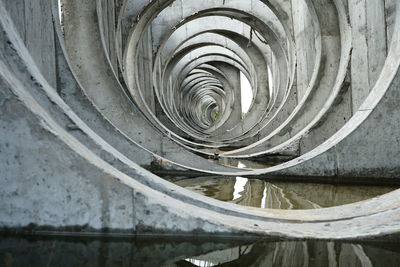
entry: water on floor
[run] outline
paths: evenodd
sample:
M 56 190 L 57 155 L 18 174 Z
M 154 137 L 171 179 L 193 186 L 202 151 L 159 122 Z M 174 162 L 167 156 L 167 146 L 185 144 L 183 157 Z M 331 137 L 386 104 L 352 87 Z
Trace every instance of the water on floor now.
M 283 162 L 279 161 L 259 162 L 242 159 L 238 160 L 239 159 L 231 159 L 221 158 L 217 160 L 211 160 L 211 162 L 217 163 L 224 166 L 231 167 L 235 167 L 241 169 L 263 169 L 277 165 Z
M 203 195 L 223 201 L 235 203 L 240 205 L 265 208 L 282 209 L 311 209 L 329 207 L 357 202 L 375 197 L 392 191 L 398 189 L 398 187 L 388 186 L 371 186 L 349 185 L 333 185 L 327 184 L 305 183 L 267 182 L 260 180 L 241 177 L 235 177 L 207 176 L 187 179 L 187 177 L 164 177 L 168 180 L 173 182 L 178 185 Z
M 0 236 L 0 266 L 9 267 L 27 266 L 32 267 L 41 266 L 63 267 L 76 266 L 101 266 L 152 267 L 229 266 L 238 266 L 243 267 L 252 266 L 301 267 L 323 267 L 328 266 L 337 267 L 341 266 L 356 267 L 382 267 L 399 266 L 400 258 L 400 249 L 398 244 L 385 242 L 353 243 L 313 241 L 253 241 L 218 239 L 210 240 L 196 239 L 188 240 L 152 239 L 107 239 L 52 237 L 29 238 Z

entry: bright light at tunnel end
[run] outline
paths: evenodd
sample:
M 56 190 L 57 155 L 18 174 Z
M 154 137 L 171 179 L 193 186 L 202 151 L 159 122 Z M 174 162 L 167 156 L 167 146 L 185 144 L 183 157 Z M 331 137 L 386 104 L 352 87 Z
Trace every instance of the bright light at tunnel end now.
M 251 85 L 249 81 L 245 75 L 241 72 L 240 73 L 241 95 L 241 100 L 242 114 L 247 114 L 251 106 L 253 99 L 253 93 Z

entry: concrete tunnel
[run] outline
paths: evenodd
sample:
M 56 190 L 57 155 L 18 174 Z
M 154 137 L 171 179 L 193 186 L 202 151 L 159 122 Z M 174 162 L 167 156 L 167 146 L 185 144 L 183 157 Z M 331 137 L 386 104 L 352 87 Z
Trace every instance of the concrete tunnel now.
M 252 208 L 219 201 L 193 193 L 157 176 L 158 171 L 191 172 L 224 176 L 240 176 L 286 180 L 352 182 L 385 184 L 400 181 L 400 6 L 397 0 L 372 1 L 368 0 L 205 0 L 0 0 L 0 203 L 0 231 L 60 231 L 72 233 L 112 233 L 126 235 L 162 234 L 267 236 L 292 238 L 357 239 L 383 236 L 400 233 L 400 191 L 394 191 L 365 201 L 328 208 L 309 210 L 287 210 Z M 249 85 L 246 92 L 241 84 L 245 81 Z M 243 101 L 247 98 L 247 109 Z

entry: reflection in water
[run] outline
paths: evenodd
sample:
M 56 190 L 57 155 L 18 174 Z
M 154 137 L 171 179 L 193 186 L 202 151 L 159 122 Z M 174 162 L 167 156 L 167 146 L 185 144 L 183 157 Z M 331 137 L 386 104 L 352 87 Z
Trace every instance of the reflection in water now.
M 223 158 L 219 158 L 218 160 L 214 160 L 214 162 L 216 162 L 221 165 L 229 167 L 236 167 L 242 169 L 263 169 L 277 165 L 282 162 L 281 161 L 275 162 L 266 162 L 268 163 L 252 161 L 244 159 L 237 160 L 239 159 Z
M 53 266 L 57 267 L 66 266 L 146 266 L 155 267 L 162 266 L 169 267 L 204 266 L 264 266 L 289 267 L 328 266 L 337 267 L 341 266 L 358 267 L 382 266 L 386 267 L 397 266 L 400 261 L 400 250 L 397 244 L 378 242 L 357 244 L 351 243 L 312 241 L 260 241 L 252 243 L 248 241 L 217 239 L 212 241 L 200 240 L 186 240 L 153 239 L 149 240 L 139 239 L 132 240 L 126 239 L 54 238 L 47 237 L 35 239 L 31 238 L 3 237 L 0 241 L 0 266 L 10 267 L 27 266 Z
M 242 195 L 242 191 L 243 193 L 245 191 L 245 187 L 249 179 L 241 177 L 236 177 L 236 179 L 234 187 L 233 200 L 239 199 Z
M 328 207 L 352 203 L 375 197 L 389 192 L 398 189 L 397 187 L 381 186 L 338 185 L 301 183 L 289 183 L 277 182 L 271 183 L 255 179 L 249 179 L 241 177 L 212 177 L 208 176 L 191 179 L 169 179 L 176 184 L 198 193 L 220 200 L 247 206 L 278 209 L 314 209 L 324 207 Z

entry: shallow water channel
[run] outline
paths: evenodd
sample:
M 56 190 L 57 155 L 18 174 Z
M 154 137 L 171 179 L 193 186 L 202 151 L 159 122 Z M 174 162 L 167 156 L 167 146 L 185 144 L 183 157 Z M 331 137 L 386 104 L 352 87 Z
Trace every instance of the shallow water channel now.
M 242 267 L 251 266 L 302 267 L 314 266 L 318 267 L 333 266 L 363 267 L 380 266 L 388 267 L 399 266 L 400 258 L 400 248 L 396 242 L 370 242 L 356 243 L 312 241 L 274 241 L 270 240 L 254 241 L 240 239 L 232 240 L 217 238 L 210 240 L 192 238 L 188 240 L 183 240 L 161 238 L 145 239 L 81 238 L 63 237 L 0 237 L 0 266 L 11 267 L 19 267 L 54 266 L 58 267 L 81 266 L 127 266 L 131 267 L 146 266 L 153 267 L 228 266 L 238 266 Z
M 400 245 L 398 237 L 393 237 L 360 242 L 334 241 L 258 239 L 250 239 L 250 237 L 201 237 L 197 236 L 168 238 L 164 236 L 142 237 L 131 238 L 122 236 L 91 237 L 51 236 L 9 236 L 0 236 L 0 266 L 8 267 L 31 266 L 54 266 L 58 267 L 77 266 L 147 266 L 151 267 L 232 266 L 244 267 L 248 266 L 299 267 L 342 267 L 371 267 L 375 266 L 394 267 L 400 266 Z M 328 184 L 269 182 L 241 177 L 200 177 L 192 178 L 175 176 L 164 178 L 192 191 L 220 200 L 253 207 L 287 209 L 311 209 L 346 204 L 371 198 L 399 188 L 390 186 L 331 185 Z
M 375 197 L 392 191 L 398 189 L 398 187 L 392 186 L 376 186 L 354 185 L 340 185 L 309 183 L 277 182 L 268 182 L 256 179 L 250 179 L 243 177 L 232 177 L 210 176 L 192 178 L 184 177 L 170 177 L 166 176 L 164 178 L 176 184 L 192 191 L 218 200 L 235 203 L 241 205 L 254 207 L 278 209 L 311 209 L 329 207 L 357 202 Z

